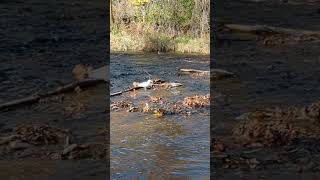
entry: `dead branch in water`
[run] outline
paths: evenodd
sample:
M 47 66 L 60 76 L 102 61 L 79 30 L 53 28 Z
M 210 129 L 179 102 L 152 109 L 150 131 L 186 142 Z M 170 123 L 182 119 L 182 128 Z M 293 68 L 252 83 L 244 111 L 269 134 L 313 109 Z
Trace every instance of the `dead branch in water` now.
M 237 76 L 234 73 L 226 71 L 227 70 L 217 69 L 211 69 L 210 71 L 206 71 L 193 69 L 180 69 L 180 72 L 185 74 L 198 75 L 208 75 L 208 77 L 211 73 L 211 77 L 216 80 L 219 79 L 233 77 Z
M 236 77 L 236 74 L 233 73 L 222 69 L 212 69 L 210 70 L 211 74 L 211 78 L 215 80 L 217 80 L 225 78 L 229 78 Z
M 143 88 L 144 87 L 133 87 L 122 91 L 120 91 L 110 94 L 111 97 L 114 96 L 120 95 L 126 92 L 128 92 Z
M 180 69 L 181 74 L 182 73 L 189 74 L 197 74 L 206 75 L 210 75 L 210 71 L 206 71 L 193 69 Z
M 298 29 L 292 29 L 288 28 L 276 27 L 264 25 L 251 25 L 233 24 L 223 24 L 222 26 L 227 29 L 234 32 L 253 33 L 253 34 L 270 33 L 277 33 L 282 34 L 297 35 L 316 36 L 320 37 L 320 31 L 314 31 Z
M 155 80 L 154 79 L 152 87 L 156 86 L 165 87 L 163 88 L 178 87 L 184 85 L 180 83 L 167 82 L 162 80 L 157 79 L 159 80 Z M 134 87 L 124 90 L 120 91 L 110 94 L 110 97 L 115 96 L 121 95 L 122 94 L 126 92 L 134 91 L 135 90 L 142 89 L 143 87 L 136 86 L 138 87 Z
M 30 105 L 39 102 L 40 99 L 45 98 L 51 96 L 60 94 L 75 91 L 73 90 L 77 87 L 84 88 L 95 85 L 103 83 L 106 83 L 106 81 L 101 79 L 84 79 L 86 80 L 82 80 L 71 83 L 57 88 L 57 89 L 50 91 L 46 93 L 41 94 L 37 94 L 24 98 L 16 100 L 11 101 L 3 104 L 0 104 L 0 111 L 3 110 L 7 110 L 14 107 L 25 105 Z

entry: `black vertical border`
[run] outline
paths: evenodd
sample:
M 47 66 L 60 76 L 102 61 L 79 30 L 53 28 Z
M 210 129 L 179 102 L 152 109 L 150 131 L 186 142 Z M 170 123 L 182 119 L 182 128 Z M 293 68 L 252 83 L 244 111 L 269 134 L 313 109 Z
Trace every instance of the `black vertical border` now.
M 217 49 L 216 47 L 217 45 L 217 40 L 216 42 L 217 36 L 217 30 L 215 14 L 216 10 L 216 0 L 210 0 L 210 72 L 214 67 L 214 63 L 216 60 L 214 55 Z M 214 111 L 213 106 L 213 80 L 211 74 L 210 76 L 210 179 L 216 179 L 214 175 L 214 158 L 212 157 L 213 145 L 213 132 L 214 120 L 213 115 Z
M 107 0 L 106 3 L 106 8 L 107 12 L 105 12 L 106 14 L 106 55 L 107 53 L 106 58 L 107 74 L 109 78 L 108 81 L 106 92 L 107 92 L 106 101 L 106 127 L 107 131 L 106 136 L 106 154 L 107 152 L 106 159 L 106 179 L 109 180 L 110 178 L 110 133 L 110 82 L 111 77 L 110 68 L 110 48 L 111 50 L 110 43 L 110 16 L 111 12 L 109 11 L 111 10 L 110 8 L 112 0 Z

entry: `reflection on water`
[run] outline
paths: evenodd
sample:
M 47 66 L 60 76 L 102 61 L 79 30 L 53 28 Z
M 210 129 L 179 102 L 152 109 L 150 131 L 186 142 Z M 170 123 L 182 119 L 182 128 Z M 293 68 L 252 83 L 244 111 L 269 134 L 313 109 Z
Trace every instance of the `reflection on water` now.
M 146 114 L 138 112 L 132 113 L 121 111 L 111 112 L 111 179 L 209 179 L 209 145 L 210 141 L 209 136 L 209 109 L 204 109 L 205 113 L 196 113 L 186 117 L 178 115 L 165 115 L 164 117 L 158 118 L 150 114 Z M 178 68 L 188 68 L 209 69 L 209 58 L 201 57 L 193 57 L 194 62 L 186 63 L 184 57 L 175 56 L 143 55 L 136 54 L 131 55 L 111 56 L 111 64 L 112 86 L 111 91 L 114 92 L 129 87 L 133 81 L 143 81 L 149 77 L 144 71 L 150 73 L 155 78 L 159 78 L 167 81 L 184 83 L 184 87 L 167 90 L 140 90 L 135 93 L 128 93 L 121 96 L 111 98 L 111 101 L 125 100 L 133 102 L 135 105 L 140 106 L 148 99 L 148 96 L 160 96 L 163 98 L 174 102 L 182 99 L 187 96 L 198 94 L 204 95 L 209 93 L 209 78 L 192 78 L 188 76 L 178 76 Z

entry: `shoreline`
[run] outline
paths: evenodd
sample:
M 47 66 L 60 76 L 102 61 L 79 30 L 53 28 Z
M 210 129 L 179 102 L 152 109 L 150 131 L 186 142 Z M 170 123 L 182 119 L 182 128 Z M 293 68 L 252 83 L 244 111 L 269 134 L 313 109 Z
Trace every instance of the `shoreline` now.
M 210 36 L 206 37 L 198 38 L 192 38 L 187 35 L 181 35 L 173 38 L 168 35 L 164 34 L 148 34 L 140 36 L 134 36 L 129 33 L 125 32 L 118 33 L 110 33 L 110 48 L 111 52 L 134 52 L 148 53 L 153 52 L 162 54 L 163 53 L 173 53 L 205 55 L 210 55 Z

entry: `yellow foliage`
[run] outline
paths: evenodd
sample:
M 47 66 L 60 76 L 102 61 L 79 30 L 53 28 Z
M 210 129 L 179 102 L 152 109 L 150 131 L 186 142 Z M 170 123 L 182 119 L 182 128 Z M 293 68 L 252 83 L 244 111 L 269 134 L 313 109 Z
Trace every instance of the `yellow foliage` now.
M 150 2 L 150 0 L 130 0 L 131 2 L 132 3 L 137 6 L 140 6 Z
M 162 117 L 163 115 L 164 117 L 165 110 L 163 109 L 158 109 L 160 110 L 155 110 L 153 115 L 157 117 L 158 118 Z

